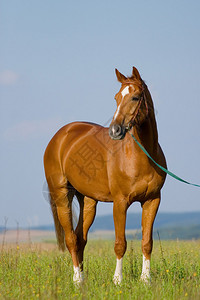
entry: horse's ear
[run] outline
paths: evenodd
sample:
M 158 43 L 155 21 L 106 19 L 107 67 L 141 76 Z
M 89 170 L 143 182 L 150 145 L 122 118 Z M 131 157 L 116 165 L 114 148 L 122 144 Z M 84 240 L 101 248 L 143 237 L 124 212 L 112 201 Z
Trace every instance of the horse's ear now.
M 119 82 L 123 83 L 127 78 L 116 69 L 115 68 L 116 75 Z
M 138 68 L 133 67 L 132 74 L 133 77 L 137 79 L 141 80 L 141 77 L 137 69 Z

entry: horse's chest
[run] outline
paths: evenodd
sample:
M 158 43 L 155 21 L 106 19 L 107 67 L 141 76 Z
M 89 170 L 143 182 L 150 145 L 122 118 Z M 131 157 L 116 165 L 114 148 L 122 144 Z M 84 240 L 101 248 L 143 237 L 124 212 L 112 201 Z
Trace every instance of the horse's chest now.
M 154 167 L 149 163 L 148 159 L 144 158 L 144 159 L 133 161 L 133 163 L 126 164 L 126 166 L 122 167 L 121 170 L 115 170 L 118 172 L 118 176 L 116 176 L 117 180 L 113 186 L 115 187 L 114 194 L 118 194 L 124 197 L 124 198 L 128 198 L 130 202 L 137 201 L 143 201 L 147 198 L 152 197 L 158 193 L 162 186 L 163 179 L 156 171 Z
M 147 198 L 148 199 L 157 195 L 160 190 L 162 186 L 162 179 L 154 170 L 153 172 L 145 176 L 139 180 L 134 183 L 136 184 L 133 184 L 132 194 L 130 196 L 131 199 L 134 200 L 142 200 L 142 201 Z

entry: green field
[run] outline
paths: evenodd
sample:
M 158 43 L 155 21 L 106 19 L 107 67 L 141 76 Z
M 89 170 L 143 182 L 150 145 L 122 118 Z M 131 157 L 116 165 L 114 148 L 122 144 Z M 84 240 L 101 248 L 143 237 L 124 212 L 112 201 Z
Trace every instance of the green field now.
M 113 284 L 112 279 L 115 267 L 115 258 L 112 241 L 89 241 L 85 253 L 85 280 L 83 285 L 79 288 L 75 287 L 72 280 L 72 265 L 70 257 L 68 253 L 63 254 L 56 249 L 55 245 L 42 244 L 32 245 L 18 245 L 10 246 L 6 245 L 1 249 L 0 256 L 0 299 L 146 299 L 200 299 L 200 241 L 163 241 L 160 245 L 159 241 L 155 241 L 152 258 L 151 271 L 151 285 L 144 285 L 140 280 L 140 276 L 142 265 L 142 257 L 139 241 L 129 241 L 127 251 L 124 259 L 123 270 L 123 284 L 117 287 Z

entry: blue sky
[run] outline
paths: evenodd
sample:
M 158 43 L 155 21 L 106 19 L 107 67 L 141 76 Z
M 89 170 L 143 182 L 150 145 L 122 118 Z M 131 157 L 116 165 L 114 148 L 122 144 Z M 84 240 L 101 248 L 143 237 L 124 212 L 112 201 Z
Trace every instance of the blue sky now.
M 154 101 L 159 134 L 159 140 L 167 159 L 169 169 L 190 182 L 200 183 L 200 137 L 199 133 L 200 91 L 200 20 L 199 15 L 200 1 L 133 1 L 82 1 L 22 0 L 14 1 L 1 0 L 0 7 L 0 122 L 1 153 L 0 160 L 1 170 L 0 225 L 4 225 L 4 217 L 8 217 L 8 226 L 15 226 L 17 221 L 22 226 L 47 224 L 52 222 L 50 210 L 42 192 L 45 181 L 43 166 L 43 154 L 46 146 L 53 135 L 60 127 L 72 121 L 82 120 L 105 124 L 113 115 L 116 108 L 113 97 L 120 87 L 113 70 L 117 68 L 126 75 L 130 75 L 133 66 L 137 67 L 150 90 Z M 160 211 L 173 212 L 200 211 L 200 189 L 180 183 L 168 178 L 163 189 Z M 100 204 L 98 214 L 112 213 L 112 204 Z M 133 204 L 130 211 L 140 211 L 138 204 Z

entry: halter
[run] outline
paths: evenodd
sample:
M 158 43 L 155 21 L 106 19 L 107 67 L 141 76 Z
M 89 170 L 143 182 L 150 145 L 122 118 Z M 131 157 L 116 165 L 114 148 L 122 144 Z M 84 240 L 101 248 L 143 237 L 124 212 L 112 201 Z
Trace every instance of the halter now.
M 146 118 L 147 118 L 149 111 L 148 107 L 147 100 L 145 92 L 145 84 L 143 81 L 142 86 L 142 93 L 140 97 L 139 102 L 136 109 L 134 113 L 134 115 L 128 124 L 126 128 L 127 131 L 131 131 L 129 130 L 136 124 L 136 119 L 138 115 L 142 102 L 146 103 L 145 104 L 146 110 Z M 132 85 L 132 82 L 128 82 L 126 83 L 131 83 Z

